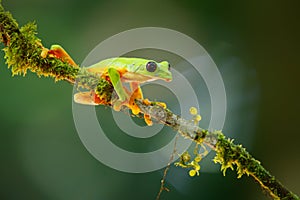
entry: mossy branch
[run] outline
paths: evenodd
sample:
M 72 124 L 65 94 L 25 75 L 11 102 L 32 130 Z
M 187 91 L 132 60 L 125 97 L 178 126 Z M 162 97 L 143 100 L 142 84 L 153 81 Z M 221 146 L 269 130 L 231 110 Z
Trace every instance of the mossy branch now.
M 78 66 L 74 66 L 55 57 L 43 56 L 43 52 L 45 48 L 42 44 L 40 39 L 36 37 L 36 25 L 33 23 L 29 23 L 20 28 L 17 23 L 13 18 L 11 14 L 3 9 L 2 5 L 0 5 L 0 38 L 5 47 L 3 48 L 7 65 L 11 70 L 13 75 L 26 75 L 28 69 L 39 76 L 52 77 L 55 81 L 64 80 L 72 84 L 77 84 L 82 87 L 94 90 L 102 100 L 102 104 L 110 106 L 111 99 L 113 88 L 110 82 L 99 78 L 96 74 L 90 73 Z M 300 199 L 297 196 L 287 189 L 264 168 L 259 161 L 255 159 L 240 145 L 234 144 L 232 140 L 226 138 L 221 131 L 210 131 L 203 129 L 187 120 L 184 119 L 159 105 L 154 103 L 147 105 L 142 100 L 136 100 L 136 104 L 140 107 L 142 113 L 147 114 L 157 121 L 157 123 L 168 125 L 183 136 L 194 141 L 195 143 L 200 144 L 204 143 L 214 150 L 216 154 L 213 162 L 221 164 L 221 169 L 224 174 L 228 168 L 234 169 L 235 165 L 239 177 L 245 174 L 252 176 L 269 195 L 274 199 Z

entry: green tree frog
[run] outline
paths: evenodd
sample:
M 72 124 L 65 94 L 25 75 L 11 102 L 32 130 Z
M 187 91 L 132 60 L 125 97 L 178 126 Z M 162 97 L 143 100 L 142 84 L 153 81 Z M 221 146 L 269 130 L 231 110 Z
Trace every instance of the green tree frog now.
M 99 74 L 99 77 L 103 78 L 111 82 L 118 96 L 118 100 L 113 103 L 113 108 L 118 111 L 124 105 L 131 109 L 133 114 L 137 114 L 140 113 L 140 109 L 134 102 L 135 99 L 142 99 L 146 103 L 150 103 L 147 99 L 143 99 L 143 95 L 140 86 L 141 83 L 154 81 L 160 79 L 168 82 L 172 80 L 172 75 L 170 71 L 170 64 L 166 61 L 160 62 L 139 58 L 116 57 L 103 60 L 93 65 L 86 68 L 89 72 Z M 87 105 L 96 105 L 101 104 L 101 101 L 97 98 L 96 94 L 91 92 L 79 92 L 74 95 L 74 102 Z M 75 63 L 67 53 L 61 46 L 57 45 L 52 45 L 51 49 L 47 51 L 47 55 L 51 56 L 56 57 L 64 61 L 68 62 L 72 65 L 76 65 Z M 149 116 L 145 115 L 145 121 L 148 125 L 152 125 L 152 122 Z M 125 82 L 129 83 L 130 87 L 129 91 L 124 85 Z M 164 102 L 159 105 L 165 106 Z

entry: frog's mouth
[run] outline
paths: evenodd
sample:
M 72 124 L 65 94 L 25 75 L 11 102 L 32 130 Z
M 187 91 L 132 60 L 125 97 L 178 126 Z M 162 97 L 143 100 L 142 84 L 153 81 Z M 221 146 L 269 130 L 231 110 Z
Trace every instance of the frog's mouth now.
M 126 82 L 140 82 L 140 83 L 144 82 L 151 81 L 152 78 L 153 80 L 153 77 L 148 76 L 140 74 L 129 72 L 127 72 L 123 74 L 121 78 Z
M 144 75 L 131 72 L 127 72 L 123 74 L 121 78 L 124 80 L 122 81 L 129 82 L 141 82 L 139 83 L 149 82 L 157 80 L 163 80 L 167 82 L 173 81 L 172 80 L 172 75 L 165 77 L 167 78 L 160 77 L 156 77 Z
M 169 74 L 164 77 L 166 78 L 158 78 L 162 80 L 163 80 L 167 82 L 171 82 L 172 80 L 172 76 L 173 75 Z

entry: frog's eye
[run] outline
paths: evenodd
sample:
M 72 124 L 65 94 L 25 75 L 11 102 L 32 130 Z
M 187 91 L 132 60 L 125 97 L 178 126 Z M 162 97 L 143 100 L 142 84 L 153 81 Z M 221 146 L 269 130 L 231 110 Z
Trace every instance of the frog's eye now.
M 168 69 L 170 72 L 171 68 L 170 64 L 168 64 L 168 65 Z
M 157 64 L 154 62 L 151 61 L 147 63 L 146 68 L 148 72 L 154 72 L 157 68 Z

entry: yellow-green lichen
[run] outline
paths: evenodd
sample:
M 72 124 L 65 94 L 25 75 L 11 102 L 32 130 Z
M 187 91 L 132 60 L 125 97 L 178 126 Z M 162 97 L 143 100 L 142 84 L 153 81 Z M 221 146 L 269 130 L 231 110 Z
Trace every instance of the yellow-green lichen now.
M 183 168 L 190 168 L 189 175 L 192 177 L 196 175 L 200 176 L 198 175 L 201 173 L 199 173 L 201 166 L 200 168 L 200 164 L 199 164 L 202 159 L 202 158 L 206 156 L 208 152 L 205 147 L 204 145 L 196 143 L 193 153 L 195 155 L 192 161 L 191 160 L 192 157 L 191 156 L 188 151 L 184 152 L 180 157 L 180 158 L 179 162 L 176 162 L 175 165 Z M 204 151 L 205 152 L 200 153 L 200 149 L 199 146 L 203 147 Z
M 248 162 L 253 158 L 251 156 L 242 145 L 237 145 L 233 144 L 233 139 L 226 139 L 224 135 L 223 134 L 219 134 L 218 142 L 216 146 L 216 155 L 214 159 L 215 164 L 216 163 L 220 163 L 221 165 L 221 172 L 222 170 L 224 177 L 228 168 L 234 170 L 234 165 L 236 165 L 237 172 L 238 176 L 239 179 L 244 174 L 250 175 L 248 170 L 249 166 L 252 162 Z

